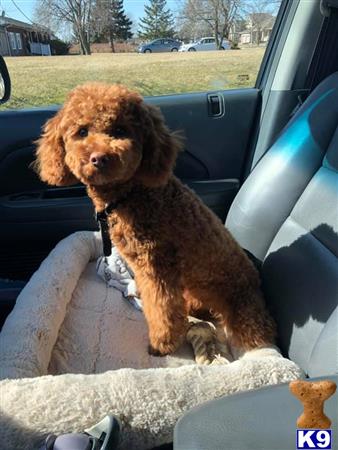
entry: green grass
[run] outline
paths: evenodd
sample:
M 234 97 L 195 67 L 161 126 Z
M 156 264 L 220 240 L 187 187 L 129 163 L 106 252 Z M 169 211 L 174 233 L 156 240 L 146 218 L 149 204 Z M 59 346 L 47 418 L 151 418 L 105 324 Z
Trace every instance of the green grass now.
M 127 53 L 111 54 L 94 54 L 90 56 L 24 57 L 5 58 L 12 80 L 12 99 L 2 108 L 21 108 L 62 103 L 67 93 L 77 85 L 89 81 L 103 81 L 113 83 L 122 83 L 138 90 L 144 95 L 155 95 L 202 91 L 254 86 L 256 78 L 264 52 L 264 48 L 252 48 L 237 51 L 182 53 L 146 54 Z

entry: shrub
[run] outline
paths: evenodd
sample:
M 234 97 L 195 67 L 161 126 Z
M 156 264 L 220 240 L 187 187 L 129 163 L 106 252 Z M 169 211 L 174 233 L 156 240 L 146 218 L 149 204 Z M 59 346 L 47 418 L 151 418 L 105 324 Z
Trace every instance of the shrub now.
M 65 42 L 59 39 L 55 39 L 50 41 L 51 53 L 54 55 L 67 55 L 71 46 L 71 44 Z
M 128 53 L 135 52 L 137 49 L 137 45 L 132 42 L 114 42 L 114 46 L 116 54 L 117 53 Z M 108 43 L 91 43 L 90 48 L 91 46 L 91 52 L 94 53 L 112 53 L 111 45 Z M 70 54 L 79 54 L 80 52 L 79 45 L 77 44 L 72 44 L 70 50 Z
M 239 43 L 234 41 L 232 41 L 231 44 L 231 50 L 240 50 Z

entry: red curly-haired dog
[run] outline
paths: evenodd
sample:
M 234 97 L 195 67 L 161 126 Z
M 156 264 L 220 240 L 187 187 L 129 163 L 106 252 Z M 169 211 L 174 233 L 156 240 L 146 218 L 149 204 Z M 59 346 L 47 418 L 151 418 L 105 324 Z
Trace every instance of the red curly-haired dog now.
M 254 266 L 217 217 L 186 187 L 174 176 L 172 170 L 181 145 L 176 136 L 169 131 L 158 109 L 145 103 L 139 94 L 119 85 L 92 84 L 76 87 L 56 116 L 48 121 L 38 145 L 36 166 L 42 180 L 52 185 L 69 185 L 82 181 L 98 212 L 115 202 L 115 207 L 108 218 L 110 236 L 113 243 L 133 270 L 149 328 L 150 352 L 155 355 L 169 354 L 179 346 L 186 333 L 188 315 L 199 310 L 210 310 L 222 321 L 233 344 L 244 349 L 250 349 L 274 342 L 275 329 L 273 322 L 265 308 L 258 275 Z

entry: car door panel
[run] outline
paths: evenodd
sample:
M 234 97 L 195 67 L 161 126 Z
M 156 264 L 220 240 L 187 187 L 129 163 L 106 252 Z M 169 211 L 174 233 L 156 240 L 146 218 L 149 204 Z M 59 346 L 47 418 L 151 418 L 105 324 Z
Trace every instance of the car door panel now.
M 260 91 L 256 89 L 244 89 L 215 92 L 219 97 L 220 102 L 224 104 L 224 110 L 221 116 L 214 117 L 209 110 L 208 99 L 211 93 L 203 93 L 153 97 L 148 100 L 160 107 L 170 128 L 181 133 L 185 144 L 185 151 L 179 156 L 175 172 L 179 178 L 193 180 L 201 180 L 200 173 L 196 174 L 195 170 L 201 171 L 203 166 L 206 179 L 240 178 L 245 157 L 246 150 L 254 121 L 260 102 Z M 185 164 L 180 160 L 184 154 Z
M 5 111 L 0 114 L 0 278 L 25 279 L 37 268 L 42 259 L 59 240 L 77 230 L 97 230 L 93 208 L 84 187 L 80 185 L 64 188 L 54 188 L 46 185 L 40 181 L 31 166 L 34 159 L 35 141 L 39 137 L 43 123 L 57 112 L 58 107 L 50 107 L 29 110 Z M 147 101 L 160 107 L 170 128 L 181 133 L 184 144 L 184 150 L 179 156 L 175 169 L 175 174 L 193 189 L 208 206 L 223 220 L 239 187 L 245 160 L 246 151 L 256 111 L 259 105 L 260 91 L 253 89 L 216 92 L 224 106 L 222 114 L 216 117 L 210 114 L 209 93 L 178 95 L 148 98 Z
M 209 40 L 207 48 L 209 50 L 214 50 L 216 49 L 215 42 L 213 40 Z

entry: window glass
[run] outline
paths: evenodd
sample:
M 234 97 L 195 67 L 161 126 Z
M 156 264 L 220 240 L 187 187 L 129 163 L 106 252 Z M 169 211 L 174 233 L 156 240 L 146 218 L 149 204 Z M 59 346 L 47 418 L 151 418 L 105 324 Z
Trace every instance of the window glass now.
M 22 44 L 21 37 L 20 33 L 16 33 L 16 38 L 17 48 L 20 50 L 22 50 Z
M 11 32 L 9 32 L 9 36 L 11 48 L 14 50 L 18 49 L 17 48 L 16 44 L 15 33 Z
M 253 87 L 268 43 L 271 35 L 281 1 L 242 0 L 124 0 L 119 2 L 95 0 L 80 0 L 85 4 L 92 5 L 80 22 L 84 24 L 79 33 L 67 14 L 62 17 L 56 15 L 57 8 L 51 6 L 60 0 L 17 0 L 25 16 L 20 15 L 18 10 L 13 7 L 2 19 L 6 26 L 0 25 L 1 51 L 5 56 L 12 80 L 12 96 L 10 101 L 0 108 L 20 108 L 63 103 L 68 92 L 76 86 L 89 81 L 99 81 L 111 83 L 122 83 L 148 96 Z M 227 5 L 231 7 L 226 18 L 222 12 Z M 71 4 L 77 0 L 67 0 L 64 4 Z M 172 52 L 173 38 L 176 46 Z M 214 7 L 222 4 L 222 9 Z M 10 0 L 1 0 L 7 4 Z

